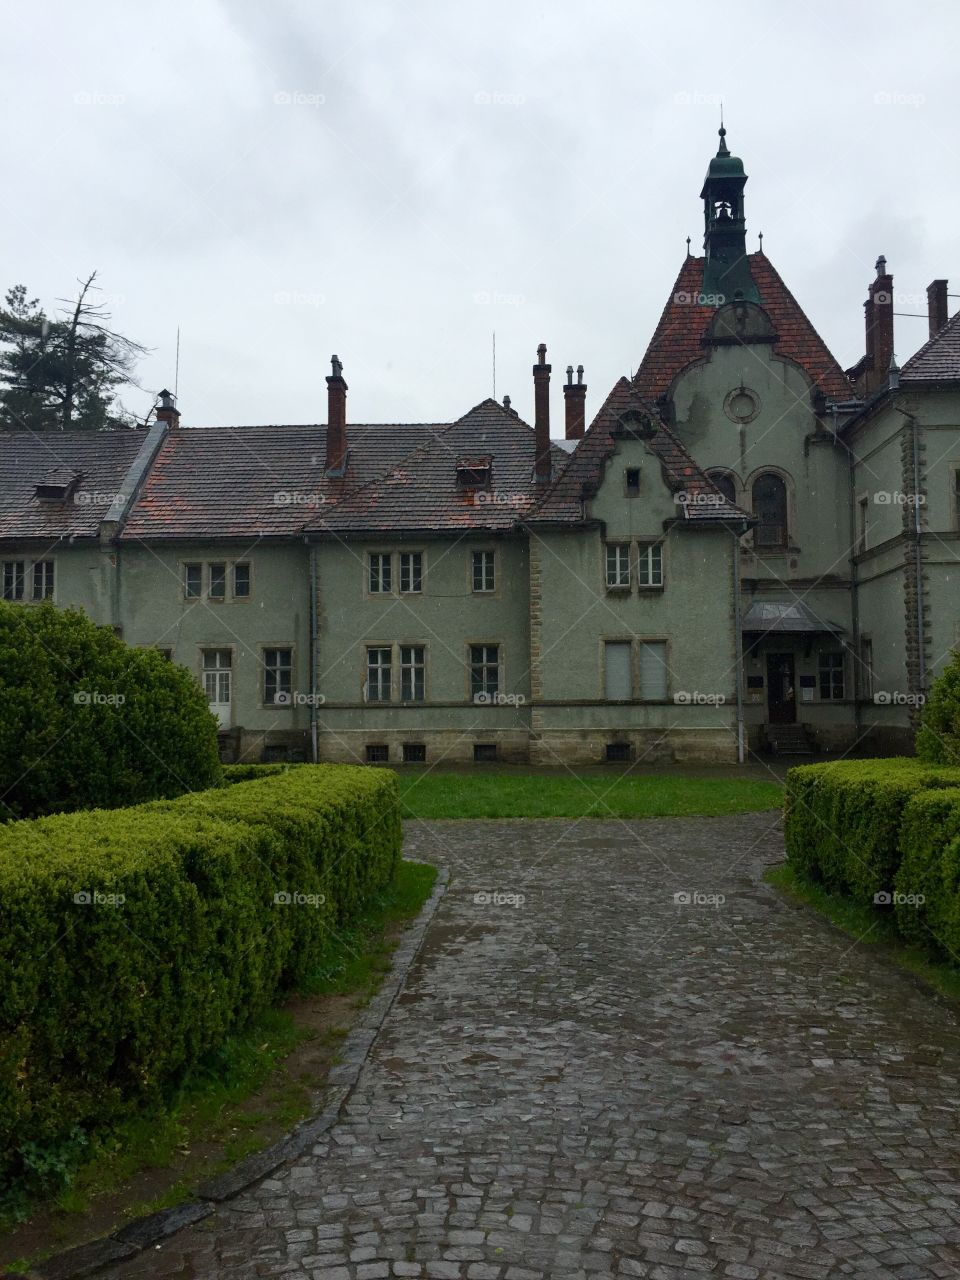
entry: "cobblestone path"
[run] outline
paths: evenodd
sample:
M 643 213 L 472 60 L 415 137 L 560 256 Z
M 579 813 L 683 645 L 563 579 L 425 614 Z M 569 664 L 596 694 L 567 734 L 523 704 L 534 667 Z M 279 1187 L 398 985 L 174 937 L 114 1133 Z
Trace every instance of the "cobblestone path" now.
M 808 1280 L 846 1276 L 896 1280 L 960 1276 L 960 1027 L 950 1008 L 807 913 L 784 904 L 761 881 L 763 867 L 783 856 L 774 814 L 650 822 L 419 823 L 408 831 L 407 854 L 450 866 L 452 882 L 338 1126 L 309 1154 L 155 1250 L 103 1273 L 111 1277 L 241 1278 L 288 1275 L 323 1280 L 386 1280 L 391 1277 L 480 1280 L 721 1277 Z

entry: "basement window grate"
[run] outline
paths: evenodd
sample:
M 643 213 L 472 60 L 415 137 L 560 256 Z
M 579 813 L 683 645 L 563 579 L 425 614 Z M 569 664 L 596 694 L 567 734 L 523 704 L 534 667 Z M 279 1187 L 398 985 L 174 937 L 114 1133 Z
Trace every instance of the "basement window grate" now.
M 380 764 L 387 763 L 389 759 L 389 750 L 387 744 L 366 744 L 365 751 L 366 762 L 370 764 Z

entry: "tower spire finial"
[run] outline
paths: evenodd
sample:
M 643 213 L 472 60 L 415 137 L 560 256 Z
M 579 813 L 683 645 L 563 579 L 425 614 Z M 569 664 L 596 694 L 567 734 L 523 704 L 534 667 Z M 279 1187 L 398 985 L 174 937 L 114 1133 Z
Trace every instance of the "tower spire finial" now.
M 721 100 L 720 105 L 720 126 L 718 132 L 720 140 L 717 156 L 723 156 L 730 154 L 725 141 L 726 131 L 723 120 L 723 105 Z

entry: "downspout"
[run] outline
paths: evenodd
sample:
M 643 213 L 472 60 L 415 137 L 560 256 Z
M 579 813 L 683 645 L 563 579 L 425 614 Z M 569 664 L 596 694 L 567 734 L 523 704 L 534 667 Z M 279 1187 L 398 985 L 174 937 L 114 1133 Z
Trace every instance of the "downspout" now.
M 924 695 L 926 685 L 924 612 L 925 606 L 922 573 L 922 529 L 920 495 L 919 430 L 915 417 L 909 416 L 912 433 L 913 459 L 913 490 L 915 553 L 917 613 L 916 627 L 917 631 L 919 693 Z
M 733 541 L 733 583 L 736 669 L 736 708 L 737 730 L 737 753 L 738 763 L 742 765 L 745 759 L 744 727 L 743 665 L 741 587 L 740 578 L 740 535 L 734 529 L 732 533 Z
M 310 576 L 309 595 L 310 634 L 309 641 L 310 679 L 310 728 L 311 758 L 313 763 L 318 763 L 318 716 L 317 697 L 318 671 L 317 616 L 318 612 L 316 580 L 317 564 L 316 548 L 311 544 L 309 555 L 309 572 Z
M 848 460 L 849 520 L 851 587 L 851 622 L 853 635 L 855 739 L 858 744 L 861 738 L 863 717 L 861 694 L 865 686 L 865 673 L 862 664 L 862 644 L 860 632 L 859 593 L 859 574 L 857 561 L 858 547 L 855 459 L 852 448 L 843 443 Z

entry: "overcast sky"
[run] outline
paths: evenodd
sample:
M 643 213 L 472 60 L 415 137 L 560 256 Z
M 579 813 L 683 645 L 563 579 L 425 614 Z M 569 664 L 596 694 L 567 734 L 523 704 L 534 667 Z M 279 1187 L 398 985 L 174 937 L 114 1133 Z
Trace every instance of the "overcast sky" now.
M 943 275 L 960 294 L 957 41 L 960 7 L 945 3 L 657 3 L 389 0 L 65 3 L 6 2 L 1 54 L 4 106 L 3 289 L 21 281 L 49 310 L 95 267 L 118 329 L 153 349 L 127 407 L 144 414 L 158 388 L 173 384 L 177 325 L 181 328 L 179 394 L 185 425 L 323 421 L 330 353 L 343 359 L 353 421 L 447 421 L 492 392 L 491 333 L 496 329 L 496 392 L 532 420 L 531 367 L 541 340 L 554 367 L 554 434 L 562 434 L 561 382 L 566 364 L 585 364 L 590 418 L 617 377 L 636 368 L 680 266 L 688 233 L 699 251 L 703 230 L 699 190 L 716 138 L 721 97 L 731 150 L 746 162 L 748 246 L 763 232 L 765 250 L 844 366 L 863 352 L 862 300 L 881 251 L 894 273 L 898 312 L 924 312 L 926 284 Z M 901 362 L 927 338 L 926 321 L 898 317 L 896 348 Z

